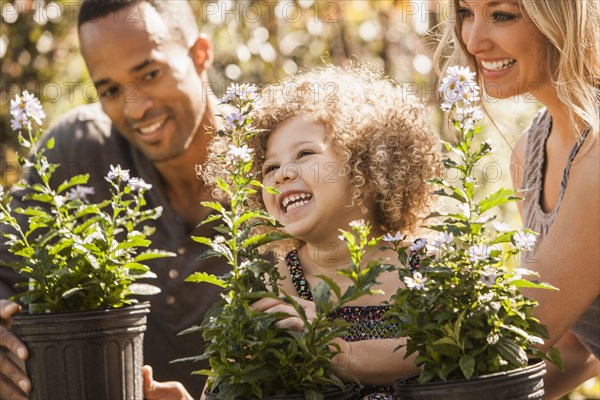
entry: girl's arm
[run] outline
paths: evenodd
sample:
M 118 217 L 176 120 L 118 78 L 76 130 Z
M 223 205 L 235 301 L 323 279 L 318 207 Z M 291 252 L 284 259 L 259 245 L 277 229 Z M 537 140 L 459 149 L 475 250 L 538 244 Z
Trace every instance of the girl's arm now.
M 375 339 L 351 342 L 340 339 L 335 340 L 343 351 L 333 359 L 336 375 L 344 381 L 351 381 L 356 379 L 365 385 L 372 385 L 391 386 L 397 379 L 416 374 L 420 371 L 413 363 L 415 354 L 404 360 L 405 352 L 405 347 L 397 348 L 407 342 L 405 338 L 400 339 Z
M 413 364 L 414 355 L 404 361 L 405 349 L 397 347 L 406 343 L 405 339 L 373 339 L 354 342 L 349 342 L 339 338 L 334 341 L 340 346 L 341 352 L 333 360 L 337 375 L 344 381 L 350 382 L 356 380 L 366 385 L 384 385 L 391 386 L 396 379 L 418 373 L 418 369 Z M 292 306 L 277 299 L 264 298 L 259 300 L 252 305 L 253 308 L 266 312 L 282 312 L 291 316 L 276 322 L 279 328 L 301 331 L 305 328 L 303 323 Z M 309 319 L 315 315 L 315 307 L 313 302 L 295 298 L 303 307 Z

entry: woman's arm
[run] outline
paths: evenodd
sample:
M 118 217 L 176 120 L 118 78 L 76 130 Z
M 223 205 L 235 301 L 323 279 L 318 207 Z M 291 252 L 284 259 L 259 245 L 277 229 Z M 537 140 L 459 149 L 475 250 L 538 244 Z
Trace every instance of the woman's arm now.
M 542 281 L 546 281 L 560 289 L 559 291 L 539 290 L 531 290 L 527 294 L 539 302 L 534 315 L 548 326 L 550 337 L 544 346 L 545 350 L 557 343 L 600 293 L 600 221 L 600 165 L 598 153 L 598 142 L 594 148 L 577 158 L 572 166 L 568 184 L 562 203 L 555 220 L 546 237 L 533 257 L 525 262 L 525 266 L 539 273 Z
M 556 344 L 556 348 L 560 351 L 564 366 L 564 372 L 560 371 L 557 367 L 550 363 L 546 363 L 547 373 L 544 378 L 545 399 L 549 400 L 558 399 L 565 394 L 570 392 L 583 382 L 596 376 L 600 375 L 600 363 L 597 358 L 592 355 L 571 332 L 567 332 Z
M 573 164 L 570 172 L 568 185 L 560 208 L 555 220 L 546 237 L 535 255 L 524 262 L 526 267 L 538 272 L 542 281 L 548 282 L 560 289 L 559 291 L 531 290 L 526 294 L 540 303 L 535 312 L 535 316 L 548 326 L 550 337 L 542 348 L 546 350 L 560 340 L 600 293 L 600 222 L 600 202 L 599 198 L 600 186 L 600 161 L 598 139 L 590 149 L 583 148 Z M 527 136 L 523 133 L 516 146 L 511 161 L 511 169 L 514 187 L 520 189 L 523 185 Z

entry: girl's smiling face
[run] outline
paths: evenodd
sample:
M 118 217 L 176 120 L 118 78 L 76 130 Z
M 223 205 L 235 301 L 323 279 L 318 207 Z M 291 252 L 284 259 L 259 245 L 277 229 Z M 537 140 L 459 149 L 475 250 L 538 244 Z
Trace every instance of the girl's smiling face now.
M 264 162 L 262 166 L 263 185 L 277 188 L 280 193 L 275 195 L 263 190 L 263 198 L 267 211 L 283 225 L 287 233 L 307 242 L 327 243 L 337 240 L 338 228 L 347 229 L 350 222 L 357 219 L 367 219 L 360 211 L 358 206 L 351 206 L 352 186 L 343 161 L 328 142 L 326 129 L 323 125 L 310 118 L 302 116 L 295 116 L 281 123 L 270 135 L 267 141 Z
M 546 57 L 545 53 L 546 39 L 536 27 L 534 23 L 523 11 L 518 0 L 458 0 L 457 15 L 461 25 L 460 35 L 465 48 L 474 58 L 489 95 L 496 98 L 505 98 L 529 92 L 535 96 L 537 92 L 546 88 L 550 83 L 545 64 Z

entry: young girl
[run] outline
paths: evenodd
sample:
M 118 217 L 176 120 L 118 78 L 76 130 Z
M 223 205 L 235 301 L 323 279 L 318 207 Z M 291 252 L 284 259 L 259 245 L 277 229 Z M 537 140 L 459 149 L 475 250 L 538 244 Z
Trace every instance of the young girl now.
M 285 231 L 297 239 L 294 247 L 277 266 L 283 279 L 280 284 L 281 290 L 293 296 L 305 307 L 308 315 L 314 315 L 311 288 L 316 287 L 323 275 L 333 279 L 344 291 L 349 284 L 336 271 L 350 267 L 350 256 L 345 244 L 338 238 L 340 229 L 349 230 L 350 222 L 361 219 L 368 222 L 373 236 L 391 232 L 415 233 L 430 203 L 431 189 L 424 181 L 438 174 L 438 138 L 427 128 L 422 107 L 409 101 L 401 88 L 366 66 L 336 67 L 330 66 L 290 77 L 279 84 L 264 89 L 259 108 L 255 111 L 253 125 L 261 131 L 254 139 L 255 168 L 260 172 L 263 184 L 277 188 L 280 192 L 274 195 L 264 191 L 257 202 L 278 220 Z M 404 360 L 404 349 L 396 350 L 402 339 L 385 339 L 391 326 L 381 319 L 388 307 L 383 304 L 402 285 L 396 272 L 389 272 L 378 278 L 380 294 L 360 298 L 354 303 L 334 312 L 333 318 L 343 318 L 350 323 L 349 335 L 337 342 L 343 351 L 333 360 L 340 379 L 350 382 L 359 381 L 363 386 L 357 393 L 364 399 L 392 399 L 392 384 L 396 379 L 418 372 L 411 359 Z M 291 316 L 279 322 L 279 327 L 300 330 L 304 327 L 291 305 L 272 299 L 261 299 L 252 306 L 267 312 L 285 312 Z M 150 370 L 145 370 L 145 397 L 160 398 L 167 394 L 187 395 L 176 382 L 152 382 Z M 203 178 L 211 182 L 222 166 L 218 155 L 226 146 L 216 138 L 211 149 L 212 155 L 203 169 Z M 388 262 L 397 262 L 397 254 L 376 249 L 367 254 L 363 261 L 384 259 Z
M 598 134 L 600 127 L 600 2 L 575 0 L 452 0 L 452 10 L 444 37 L 438 49 L 438 55 L 447 54 L 447 49 L 453 49 L 446 65 L 468 64 L 476 70 L 490 96 L 504 98 L 528 93 L 545 105 L 517 143 L 512 161 L 518 168 L 513 176 L 515 187 L 521 189 L 525 200 L 521 209 L 525 227 L 539 232 L 537 251 L 526 259 L 527 268 L 538 271 L 543 279 L 558 287 L 561 291 L 536 291 L 530 295 L 540 302 L 535 315 L 548 326 L 550 337 L 543 347 L 558 346 L 566 366 L 564 375 L 550 365 L 545 385 L 547 398 L 557 398 L 583 381 L 600 373 L 600 274 L 600 199 L 600 163 Z
M 399 231 L 409 234 L 416 231 L 429 204 L 431 188 L 424 181 L 438 173 L 437 152 L 437 137 L 430 132 L 424 120 L 422 107 L 410 102 L 398 86 L 366 67 L 339 68 L 331 66 L 291 77 L 279 84 L 265 89 L 253 123 L 262 132 L 255 137 L 256 168 L 260 170 L 263 184 L 277 188 L 278 194 L 262 193 L 261 205 L 280 222 L 285 231 L 299 240 L 298 246 L 288 253 L 278 267 L 283 278 L 280 290 L 299 297 L 309 313 L 313 310 L 311 288 L 315 288 L 324 274 L 345 289 L 349 284 L 336 271 L 349 267 L 350 257 L 345 244 L 338 238 L 340 229 L 348 230 L 350 222 L 361 219 L 370 223 L 372 236 Z M 334 359 L 340 378 L 349 380 L 356 378 L 365 386 L 360 395 L 370 399 L 391 398 L 391 385 L 395 379 L 417 370 L 410 362 L 402 361 L 403 351 L 394 351 L 401 342 L 397 339 L 385 339 L 386 329 L 380 318 L 388 308 L 383 304 L 401 285 L 397 272 L 388 272 L 378 278 L 381 294 L 364 297 L 336 312 L 333 317 L 342 317 L 351 324 L 349 335 L 339 342 L 343 352 Z M 295 317 L 292 306 L 270 299 L 262 299 L 253 306 L 269 312 L 285 311 L 292 316 L 280 322 L 280 326 L 302 330 L 301 320 Z M 366 260 L 387 258 L 397 260 L 395 252 L 387 253 L 377 249 L 367 254 Z

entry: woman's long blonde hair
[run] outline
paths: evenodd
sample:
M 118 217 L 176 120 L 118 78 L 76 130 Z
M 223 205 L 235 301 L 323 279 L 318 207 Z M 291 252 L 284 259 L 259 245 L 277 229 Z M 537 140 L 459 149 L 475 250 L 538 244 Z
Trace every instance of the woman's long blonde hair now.
M 581 125 L 580 120 L 591 128 L 591 134 L 597 139 L 600 125 L 600 2 L 596 0 L 519 0 L 524 11 L 546 39 L 546 58 L 545 62 L 547 73 L 556 89 L 559 98 L 569 109 L 569 118 L 574 130 Z M 473 56 L 469 54 L 461 38 L 462 22 L 457 14 L 458 0 L 451 0 L 448 20 L 434 56 L 437 73 L 441 76 L 449 66 L 467 64 L 478 72 Z

